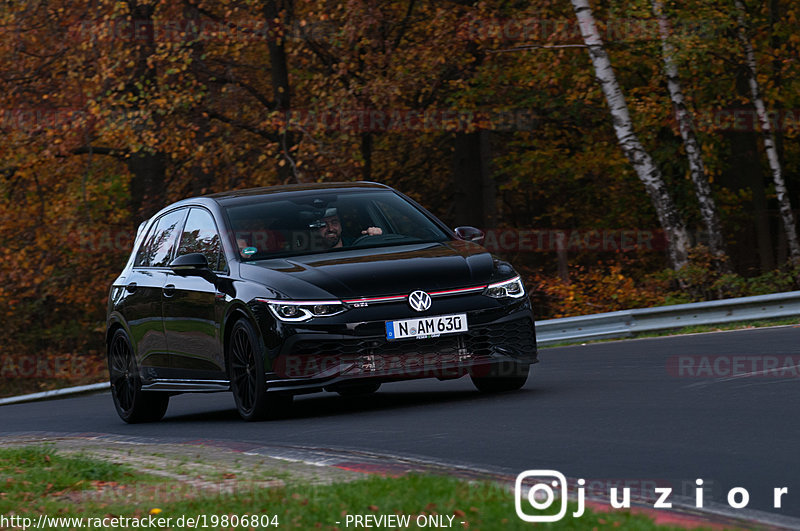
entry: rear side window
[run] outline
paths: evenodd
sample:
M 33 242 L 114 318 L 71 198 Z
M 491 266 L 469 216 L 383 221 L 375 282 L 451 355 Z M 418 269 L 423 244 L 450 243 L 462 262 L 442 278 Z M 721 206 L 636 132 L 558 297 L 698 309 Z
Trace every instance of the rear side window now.
M 211 270 L 222 271 L 226 269 L 226 263 L 222 250 L 220 237 L 212 215 L 208 211 L 198 208 L 192 208 L 186 221 L 179 245 L 178 256 L 193 253 L 201 253 L 205 255 Z
M 134 266 L 141 267 L 165 267 L 170 263 L 173 250 L 183 221 L 186 214 L 186 209 L 180 209 L 164 215 L 156 222 L 148 235 L 138 250 Z

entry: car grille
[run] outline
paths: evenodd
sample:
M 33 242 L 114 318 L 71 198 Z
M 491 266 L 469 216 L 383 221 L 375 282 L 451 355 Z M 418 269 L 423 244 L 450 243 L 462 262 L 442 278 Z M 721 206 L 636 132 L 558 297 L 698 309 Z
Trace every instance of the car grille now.
M 532 322 L 528 319 L 524 318 L 502 323 L 476 327 L 463 335 L 449 335 L 428 339 L 388 341 L 384 339 L 357 339 L 340 341 L 324 340 L 301 340 L 294 344 L 290 355 L 299 356 L 311 355 L 347 359 L 368 355 L 387 357 L 397 356 L 453 355 L 463 355 L 470 354 L 474 357 L 491 355 L 492 347 L 503 347 L 516 350 L 526 354 L 535 353 L 535 338 Z
M 460 348 L 465 349 L 464 345 L 458 346 L 464 340 L 456 336 L 448 336 L 421 340 L 403 340 L 392 342 L 375 340 L 315 341 L 307 340 L 297 342 L 292 350 L 292 355 L 305 355 L 332 356 L 347 358 L 365 355 L 391 356 L 406 355 L 421 355 L 439 353 L 457 353 Z
M 514 349 L 526 354 L 533 354 L 536 349 L 536 343 L 534 329 L 529 319 L 519 319 L 483 327 L 479 327 L 469 331 L 468 348 L 473 355 L 489 355 L 493 347 L 502 347 Z

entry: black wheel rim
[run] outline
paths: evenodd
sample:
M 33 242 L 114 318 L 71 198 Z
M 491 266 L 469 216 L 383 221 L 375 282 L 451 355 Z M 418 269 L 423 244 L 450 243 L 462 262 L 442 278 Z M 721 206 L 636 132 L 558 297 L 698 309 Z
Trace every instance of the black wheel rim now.
M 255 353 L 247 332 L 242 328 L 237 328 L 231 341 L 231 370 L 232 382 L 241 409 L 246 412 L 251 411 L 255 405 L 257 384 L 257 377 Z
M 115 398 L 119 406 L 123 411 L 127 412 L 131 410 L 134 404 L 136 389 L 136 368 L 132 353 L 129 345 L 123 336 L 117 336 L 113 343 L 110 354 L 109 366 L 111 383 Z

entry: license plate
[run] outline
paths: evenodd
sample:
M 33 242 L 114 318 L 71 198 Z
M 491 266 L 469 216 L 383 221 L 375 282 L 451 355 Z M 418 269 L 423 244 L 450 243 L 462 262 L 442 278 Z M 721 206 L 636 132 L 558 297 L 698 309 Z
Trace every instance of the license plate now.
M 386 336 L 388 340 L 408 338 L 419 338 L 436 337 L 440 335 L 453 333 L 464 332 L 468 330 L 466 313 L 453 315 L 426 317 L 386 322 Z

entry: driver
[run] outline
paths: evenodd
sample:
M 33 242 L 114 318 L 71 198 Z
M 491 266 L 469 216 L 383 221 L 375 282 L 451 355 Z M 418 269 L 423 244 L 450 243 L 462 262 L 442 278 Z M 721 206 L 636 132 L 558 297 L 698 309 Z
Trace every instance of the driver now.
M 336 209 L 330 208 L 325 212 L 325 216 L 319 221 L 318 233 L 324 243 L 326 248 L 339 248 L 343 247 L 342 232 L 341 222 Z M 361 234 L 367 236 L 376 236 L 382 234 L 382 229 L 378 227 L 369 227 L 365 230 L 361 230 Z

